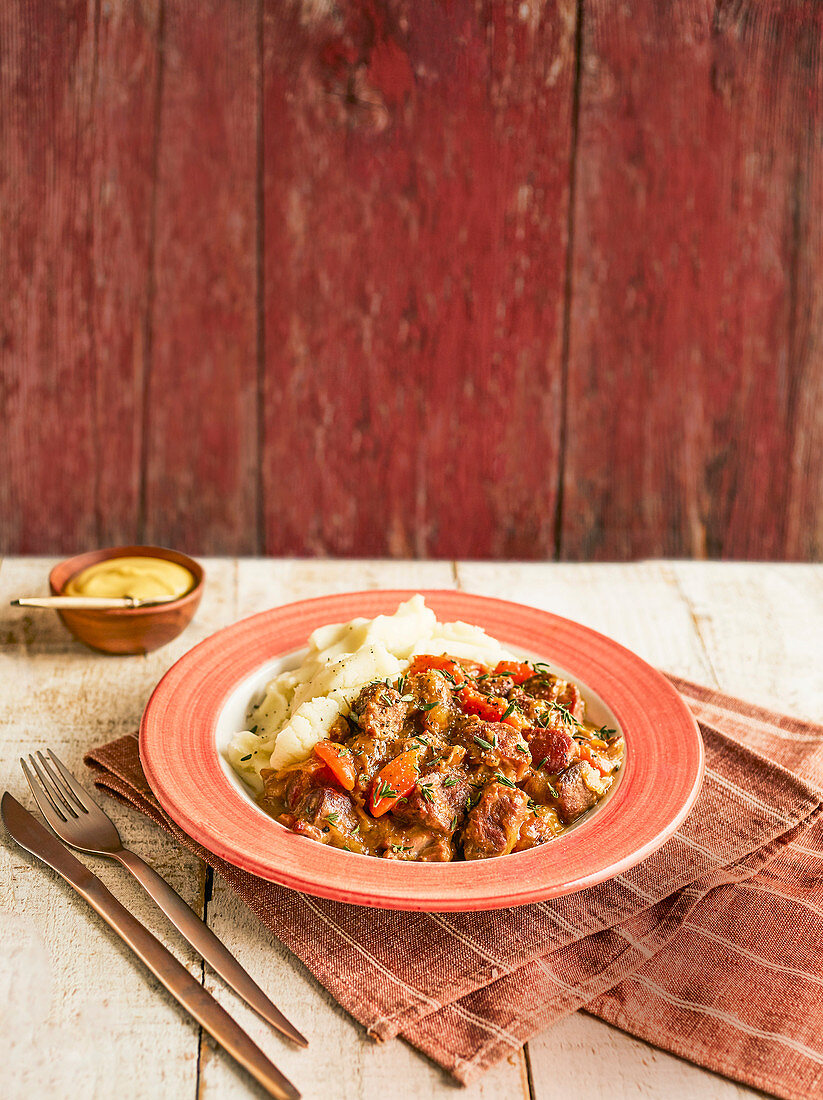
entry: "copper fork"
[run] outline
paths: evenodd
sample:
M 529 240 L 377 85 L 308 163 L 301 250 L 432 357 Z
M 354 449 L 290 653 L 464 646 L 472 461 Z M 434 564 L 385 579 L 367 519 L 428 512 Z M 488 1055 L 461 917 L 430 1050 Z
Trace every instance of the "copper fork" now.
M 160 875 L 135 853 L 125 848 L 115 824 L 78 782 L 69 770 L 49 748 L 48 759 L 40 751 L 19 762 L 38 807 L 55 834 L 68 845 L 86 853 L 115 859 L 132 874 L 190 944 L 212 967 L 255 1011 L 280 1032 L 304 1048 L 308 1041 L 289 1022 L 208 927 Z

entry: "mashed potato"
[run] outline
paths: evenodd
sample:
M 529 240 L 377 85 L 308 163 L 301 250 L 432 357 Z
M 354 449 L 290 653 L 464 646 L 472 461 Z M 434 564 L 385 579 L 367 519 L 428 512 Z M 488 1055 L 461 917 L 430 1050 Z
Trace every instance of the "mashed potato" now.
M 399 606 L 394 614 L 319 627 L 310 637 L 307 655 L 298 668 L 280 673 L 267 685 L 262 701 L 252 707 L 249 716 L 250 729 L 234 735 L 226 755 L 234 770 L 257 792 L 262 791 L 261 768 L 280 768 L 307 758 L 316 744 L 325 738 L 338 715 L 345 715 L 365 685 L 376 679 L 399 677 L 408 667 L 411 659 L 418 654 L 440 655 L 445 653 L 491 665 L 514 656 L 480 628 L 462 622 L 440 623 L 419 594 Z

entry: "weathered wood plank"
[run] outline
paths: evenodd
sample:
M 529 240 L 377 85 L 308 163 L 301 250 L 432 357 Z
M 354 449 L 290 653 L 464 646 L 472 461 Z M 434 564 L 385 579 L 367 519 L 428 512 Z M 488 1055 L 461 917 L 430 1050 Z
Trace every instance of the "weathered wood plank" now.
M 377 588 L 390 589 L 419 588 L 454 588 L 454 568 L 450 562 L 407 562 L 384 560 L 356 560 L 342 561 L 286 559 L 252 559 L 238 561 L 237 615 L 243 617 L 290 602 L 336 593 Z
M 797 175 L 794 200 L 792 291 L 793 313 L 791 331 L 790 358 L 793 368 L 787 380 L 792 431 L 790 472 L 784 507 L 787 511 L 785 557 L 794 560 L 820 562 L 823 558 L 823 387 L 823 282 L 820 265 L 823 254 L 823 117 L 823 92 L 820 80 L 822 28 L 819 22 L 800 37 L 797 54 L 798 67 L 813 90 L 809 97 L 810 116 L 797 141 Z
M 819 723 L 823 714 L 823 676 L 820 669 L 823 650 L 823 567 L 810 565 L 773 565 L 766 568 L 758 564 L 739 564 L 729 571 L 720 563 L 705 564 L 678 562 L 669 565 L 690 608 L 709 659 L 722 689 L 746 700 Z
M 4 427 L 0 435 L 0 541 L 26 552 L 60 548 L 68 551 L 135 538 L 137 524 L 144 319 L 146 302 L 156 53 L 157 1 L 139 5 L 105 4 L 95 27 L 96 3 L 5 5 L 2 15 L 0 126 L 3 160 L 0 187 L 3 251 L 0 286 L 4 307 L 0 321 L 0 390 Z
M 464 0 L 450 5 L 355 1 L 339 6 L 267 3 L 264 24 L 266 398 L 264 476 L 265 552 L 357 555 L 543 557 L 552 553 L 559 430 L 559 387 L 575 25 L 575 3 L 480 5 Z
M 159 63 L 160 0 L 147 0 L 139 4 L 117 0 L 99 5 L 91 177 L 93 289 L 90 303 L 95 361 L 94 419 L 91 425 L 96 450 L 94 507 L 97 545 L 131 544 L 138 541 L 142 454 L 142 434 L 154 180 Z
M 596 1018 L 579 1012 L 564 1019 L 529 1044 L 532 1078 L 536 1100 L 567 1100 L 571 1097 L 585 1097 L 589 1100 L 635 1100 L 639 1097 L 667 1097 L 673 1100 L 753 1100 L 765 1094 L 702 1069 L 615 1029 Z
M 0 266 L 0 405 L 3 422 L 0 438 L 0 530 L 4 543 L 28 553 L 59 544 L 79 550 L 95 543 L 94 486 L 97 454 L 89 427 L 94 421 L 94 359 L 90 303 L 94 285 L 90 259 L 91 199 L 88 185 L 93 157 L 90 129 L 93 116 L 95 52 L 94 0 L 57 4 L 46 2 L 3 4 L 0 20 L 0 143 L 3 153 L 0 174 L 0 236 L 3 254 Z
M 820 436 L 820 407 L 810 406 L 819 383 L 811 379 L 819 316 L 819 248 L 811 272 L 810 257 L 821 219 L 811 197 L 819 187 L 819 132 L 823 76 L 819 46 L 823 14 L 815 3 L 662 4 L 641 0 L 628 6 L 586 4 L 583 31 L 568 397 L 568 444 L 565 463 L 561 554 L 577 559 L 667 555 L 777 558 L 818 545 L 823 488 L 813 447 Z
M 166 6 L 163 30 L 163 68 L 157 163 L 156 236 L 153 277 L 154 287 L 145 434 L 145 488 L 141 537 L 197 552 L 251 552 L 257 548 L 258 454 L 257 427 L 257 192 L 259 104 L 258 17 L 255 5 L 228 5 L 212 0 L 208 3 L 178 3 Z

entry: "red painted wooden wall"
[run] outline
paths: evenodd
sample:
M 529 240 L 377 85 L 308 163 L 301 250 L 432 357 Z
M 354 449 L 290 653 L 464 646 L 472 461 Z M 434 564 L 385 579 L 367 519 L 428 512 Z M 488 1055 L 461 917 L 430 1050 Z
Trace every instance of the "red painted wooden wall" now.
M 823 7 L 814 0 L 497 0 L 0 0 L 0 549 L 10 552 L 66 552 L 114 542 L 159 541 L 198 553 L 238 553 L 616 559 L 655 555 L 820 559 L 823 543 Z

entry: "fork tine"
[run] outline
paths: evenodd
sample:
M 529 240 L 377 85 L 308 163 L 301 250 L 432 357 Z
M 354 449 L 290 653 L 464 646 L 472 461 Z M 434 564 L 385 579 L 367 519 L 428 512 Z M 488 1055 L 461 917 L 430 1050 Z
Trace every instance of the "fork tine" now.
M 65 812 L 57 805 L 46 787 L 41 785 L 32 775 L 24 759 L 20 758 L 20 764 L 32 794 L 38 807 L 45 818 L 51 823 L 55 813 L 61 822 L 65 823 L 67 819 Z M 34 767 L 34 760 L 30 757 L 31 762 Z
M 69 817 L 77 817 L 77 812 L 61 789 L 61 785 L 55 782 L 45 769 L 45 759 L 42 752 L 35 752 L 33 757 L 30 751 L 29 761 L 46 791 L 56 805 L 62 805 L 66 807 L 63 813 L 67 812 Z M 55 803 L 55 794 L 58 798 Z
M 54 767 L 56 767 L 62 777 L 62 787 L 67 789 L 81 812 L 88 813 L 90 809 L 89 803 L 93 801 L 80 785 L 70 771 L 49 747 L 47 750 L 50 761 L 45 760 L 41 753 L 37 753 L 48 767 L 49 773 L 58 785 L 61 786 L 60 778 L 55 774 Z

